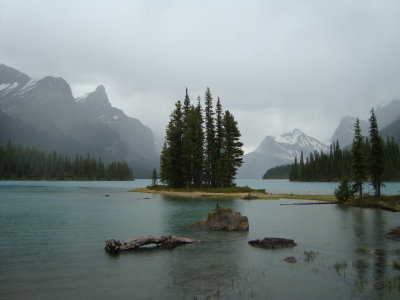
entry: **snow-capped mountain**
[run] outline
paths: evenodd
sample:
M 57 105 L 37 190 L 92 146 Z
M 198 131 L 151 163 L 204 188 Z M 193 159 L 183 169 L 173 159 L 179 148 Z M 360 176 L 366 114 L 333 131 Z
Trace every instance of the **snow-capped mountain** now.
M 32 146 L 44 151 L 54 150 L 61 153 L 79 153 L 86 156 L 89 152 L 92 156 L 101 157 L 105 161 L 119 160 L 128 162 L 133 168 L 136 177 L 150 176 L 152 169 L 158 166 L 158 157 L 155 152 L 153 135 L 150 129 L 142 124 L 139 120 L 126 116 L 121 110 L 111 107 L 103 86 L 99 86 L 96 91 L 78 99 L 74 98 L 69 84 L 62 78 L 48 76 L 37 81 L 22 73 L 1 63 L 0 68 L 0 126 L 0 144 L 9 141 L 23 145 Z
M 308 136 L 298 129 L 294 129 L 292 132 L 286 133 L 278 137 L 267 136 L 258 147 L 254 151 L 249 153 L 244 156 L 244 165 L 239 169 L 238 178 L 261 178 L 265 171 L 273 167 L 284 164 L 292 163 L 295 157 L 299 157 L 302 150 L 305 157 L 311 152 L 316 151 L 328 151 L 329 147 L 316 139 Z

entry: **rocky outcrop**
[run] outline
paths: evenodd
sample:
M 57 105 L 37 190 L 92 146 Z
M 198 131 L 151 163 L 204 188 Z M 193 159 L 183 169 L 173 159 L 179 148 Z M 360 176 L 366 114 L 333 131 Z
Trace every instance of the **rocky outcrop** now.
M 387 238 L 395 240 L 400 240 L 400 226 L 397 227 L 392 229 L 384 236 Z
M 273 249 L 280 248 L 293 247 L 297 245 L 292 239 L 278 238 L 273 237 L 271 238 L 267 238 L 267 237 L 263 239 L 250 240 L 248 243 L 253 246 L 256 246 L 267 249 Z
M 199 222 L 196 222 L 188 226 L 189 229 L 205 230 L 228 231 L 249 231 L 249 224 L 247 216 L 242 216 L 239 212 L 235 212 L 228 208 L 217 208 L 214 212 L 209 214 L 209 215 L 206 219 Z
M 151 235 L 147 236 L 143 236 L 137 237 L 133 239 L 125 240 L 121 241 L 112 239 L 105 241 L 105 250 L 111 254 L 115 254 L 125 250 L 137 249 L 143 246 L 154 244 L 156 248 L 172 249 L 179 245 L 191 243 L 200 242 L 197 240 L 185 237 L 177 237 L 172 235 L 168 236 L 154 236 Z

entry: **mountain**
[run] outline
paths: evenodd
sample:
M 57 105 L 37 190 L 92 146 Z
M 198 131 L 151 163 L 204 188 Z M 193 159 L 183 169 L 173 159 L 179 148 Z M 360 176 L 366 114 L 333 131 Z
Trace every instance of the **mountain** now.
M 387 102 L 381 102 L 375 110 L 379 128 L 380 128 L 383 133 L 385 128 L 400 118 L 400 100 L 392 100 Z M 340 119 L 339 125 L 335 131 L 331 139 L 331 143 L 336 142 L 337 139 L 341 147 L 343 148 L 350 145 L 352 143 L 354 132 L 354 124 L 356 121 L 355 117 L 346 116 Z M 362 133 L 366 136 L 369 134 L 369 122 L 359 119 Z M 392 126 L 391 133 L 393 130 Z
M 354 125 L 356 121 L 355 117 L 346 116 L 341 118 L 339 125 L 335 131 L 330 141 L 333 143 L 337 141 L 339 141 L 339 145 L 343 148 L 351 144 L 353 140 L 354 132 Z M 369 127 L 369 123 L 361 119 L 359 119 L 362 134 L 368 134 Z
M 299 157 L 302 150 L 305 158 L 311 151 L 328 151 L 329 147 L 323 144 L 314 138 L 308 136 L 298 129 L 294 129 L 292 132 L 286 133 L 278 137 L 267 136 L 257 148 L 256 150 L 245 155 L 244 156 L 244 163 L 238 172 L 238 178 L 261 178 L 266 170 L 276 166 L 291 163 L 293 162 L 295 157 Z
M 400 119 L 400 100 L 395 99 L 387 102 L 385 101 L 381 102 L 375 110 L 379 128 L 382 129 L 397 120 Z
M 57 150 L 57 152 L 70 154 L 79 153 L 86 156 L 89 152 L 93 157 L 101 157 L 104 161 L 123 160 L 129 163 L 133 168 L 136 177 L 150 176 L 152 170 L 158 163 L 154 148 L 154 140 L 151 130 L 143 125 L 137 120 L 127 116 L 121 111 L 111 107 L 103 87 L 98 88 L 89 99 L 86 105 L 79 102 L 85 102 L 84 99 L 76 100 L 73 96 L 69 84 L 62 78 L 49 76 L 36 81 L 16 69 L 0 64 L 0 108 L 1 112 L 0 119 L 1 124 L 5 126 L 0 132 L 0 142 L 10 139 L 14 143 L 30 146 L 32 145 L 43 151 Z M 124 130 L 114 124 L 100 118 L 97 111 L 90 111 L 103 107 L 116 115 L 117 110 L 120 117 L 124 119 Z M 142 146 L 146 153 L 137 151 L 138 145 Z M 135 136 L 129 139 L 126 135 Z M 98 102 L 90 99 L 100 99 Z M 105 105 L 105 100 L 110 106 Z
M 130 150 L 129 155 L 123 158 L 126 161 L 131 162 L 137 168 L 145 168 L 152 163 L 153 168 L 159 165 L 158 161 L 159 157 L 155 150 L 154 135 L 150 128 L 144 125 L 137 119 L 129 117 L 120 109 L 113 107 L 110 103 L 107 95 L 104 86 L 100 85 L 94 91 L 76 99 L 76 103 L 88 114 L 106 126 L 117 131 L 123 143 L 128 146 Z
M 393 137 L 396 142 L 399 143 L 400 143 L 400 117 L 399 119 L 393 122 L 381 130 L 381 135 L 385 140 L 387 136 L 389 137 Z

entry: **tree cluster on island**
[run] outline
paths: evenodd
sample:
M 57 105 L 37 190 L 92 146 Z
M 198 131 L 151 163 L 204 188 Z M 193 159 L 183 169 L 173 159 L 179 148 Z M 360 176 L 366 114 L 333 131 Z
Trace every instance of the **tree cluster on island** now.
M 88 155 L 85 157 L 78 155 L 72 158 L 68 155 L 60 154 L 54 151 L 47 153 L 38 150 L 33 147 L 32 148 L 12 145 L 10 141 L 7 144 L 0 146 L 0 179 L 3 180 L 99 180 L 133 180 L 132 169 L 124 162 L 116 162 L 105 163 L 100 159 L 96 159 Z
M 213 100 L 209 87 L 205 94 L 205 106 L 203 111 L 200 98 L 198 97 L 196 106 L 191 104 L 187 88 L 183 104 L 178 100 L 170 116 L 170 120 L 167 126 L 165 140 L 160 159 L 160 181 L 170 187 L 177 188 L 228 187 L 234 186 L 234 180 L 236 176 L 238 167 L 242 166 L 243 146 L 239 139 L 241 135 L 234 117 L 229 110 L 223 111 L 219 97 L 214 111 Z

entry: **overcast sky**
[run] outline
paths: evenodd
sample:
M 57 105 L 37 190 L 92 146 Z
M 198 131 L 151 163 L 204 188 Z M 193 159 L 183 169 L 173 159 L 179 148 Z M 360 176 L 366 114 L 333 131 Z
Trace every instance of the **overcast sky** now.
M 246 151 L 253 150 L 267 134 L 277 136 L 296 127 L 324 142 L 328 141 L 342 116 L 351 115 L 367 119 L 369 109 L 382 101 L 400 98 L 400 1 L 368 0 L 303 1 L 299 0 L 253 1 L 214 0 L 190 1 L 113 0 L 108 1 L 0 0 L 0 62 L 18 69 L 36 79 L 51 75 L 64 78 L 70 83 L 75 98 L 91 91 L 99 84 L 104 84 L 113 106 L 123 109 L 128 115 L 139 119 L 157 134 L 162 136 L 176 100 L 183 99 L 186 86 L 193 101 L 209 86 L 215 98 L 220 96 L 224 110 L 229 108 L 238 121 Z

